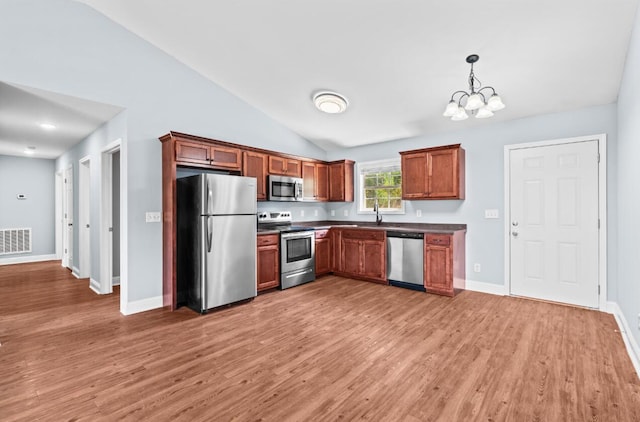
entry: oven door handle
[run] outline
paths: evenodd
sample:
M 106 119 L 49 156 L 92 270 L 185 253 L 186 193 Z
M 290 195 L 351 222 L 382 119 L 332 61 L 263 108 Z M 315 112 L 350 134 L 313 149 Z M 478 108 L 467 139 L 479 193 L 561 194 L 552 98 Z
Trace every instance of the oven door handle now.
M 282 239 L 303 238 L 315 238 L 315 233 L 312 229 L 308 231 L 297 232 L 285 233 L 281 233 L 281 237 Z

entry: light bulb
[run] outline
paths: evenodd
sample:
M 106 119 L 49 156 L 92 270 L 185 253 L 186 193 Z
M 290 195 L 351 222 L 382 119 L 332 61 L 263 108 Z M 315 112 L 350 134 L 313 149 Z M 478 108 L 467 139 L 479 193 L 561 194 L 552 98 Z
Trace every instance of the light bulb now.
M 492 111 L 497 111 L 502 109 L 506 107 L 505 106 L 501 99 L 498 95 L 494 93 L 489 99 L 487 102 L 487 108 Z
M 485 105 L 483 99 L 481 95 L 477 93 L 473 93 L 468 97 L 467 102 L 465 108 L 467 110 L 475 110 Z
M 456 121 L 460 121 L 465 120 L 469 117 L 468 116 L 464 108 L 460 106 L 457 111 L 455 115 L 452 116 L 451 120 Z
M 456 102 L 452 100 L 447 104 L 447 105 L 445 110 L 443 114 L 444 117 L 451 117 L 456 114 L 458 110 L 458 106 Z
M 479 119 L 486 118 L 488 118 L 494 115 L 494 113 L 486 106 L 479 108 L 478 111 L 476 113 L 475 117 Z

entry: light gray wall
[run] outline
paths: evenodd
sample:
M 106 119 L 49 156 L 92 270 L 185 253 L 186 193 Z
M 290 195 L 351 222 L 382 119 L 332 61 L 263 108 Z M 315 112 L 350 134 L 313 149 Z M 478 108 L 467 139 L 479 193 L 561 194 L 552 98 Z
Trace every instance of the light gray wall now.
M 468 229 L 466 237 L 466 273 L 469 280 L 504 285 L 504 176 L 503 157 L 505 145 L 606 133 L 608 140 L 608 177 L 609 209 L 616 209 L 616 106 L 612 104 L 563 113 L 540 116 L 512 121 L 495 123 L 486 120 L 472 129 L 387 142 L 363 147 L 328 152 L 328 160 L 346 158 L 361 162 L 400 157 L 397 152 L 427 147 L 461 143 L 466 152 L 466 200 L 405 201 L 406 215 L 383 215 L 384 221 L 409 221 L 437 223 L 466 223 Z M 329 204 L 328 211 L 335 210 L 335 217 L 328 218 L 339 220 L 352 219 L 374 221 L 374 215 L 358 215 L 355 203 Z M 612 212 L 609 216 L 609 256 L 615 256 L 616 232 L 610 228 L 616 226 L 616 214 Z M 609 294 L 614 294 L 616 288 L 615 279 L 615 264 L 609 268 Z M 484 209 L 500 209 L 500 218 L 488 220 L 484 218 Z M 481 263 L 481 273 L 473 273 L 473 263 Z M 415 209 L 422 209 L 422 218 L 416 218 Z M 345 209 L 349 214 L 348 218 L 344 216 Z
M 28 158 L 0 155 L 0 229 L 17 228 L 32 228 L 32 253 L 4 255 L 0 256 L 0 261 L 5 258 L 24 256 L 55 255 L 55 181 L 54 160 L 33 158 Z M 17 194 L 26 194 L 27 200 L 17 200 Z
M 618 100 L 618 158 L 617 162 L 618 192 L 617 214 L 619 221 L 617 261 L 612 261 L 612 266 L 617 263 L 618 275 L 618 287 L 617 296 L 614 300 L 618 303 L 629 325 L 636 343 L 640 343 L 640 330 L 638 326 L 640 315 L 640 280 L 636 266 L 640 261 L 640 248 L 638 242 L 640 238 L 640 167 L 639 163 L 640 155 L 640 103 L 638 99 L 640 95 L 640 29 L 640 15 L 637 14 L 630 43 Z
M 145 224 L 145 211 L 161 211 L 161 146 L 157 138 L 171 130 L 180 131 L 227 141 L 321 159 L 326 155 L 324 151 L 287 129 L 259 111 L 87 6 L 71 0 L 5 0 L 0 3 L 0 80 L 16 83 L 119 106 L 126 109 L 125 125 L 115 138 L 106 136 L 107 143 L 118 137 L 123 139 L 121 162 L 126 174 L 126 222 L 128 234 L 127 254 L 128 270 L 128 298 L 130 302 L 157 297 L 162 295 L 162 232 L 160 224 Z M 82 158 L 81 145 L 69 151 L 57 161 L 59 169 L 64 162 L 71 161 L 77 174 L 77 158 Z M 97 251 L 92 250 L 92 277 L 98 276 Z M 92 158 L 92 183 L 100 167 Z M 92 188 L 92 202 L 100 190 Z M 92 204 L 92 226 L 95 212 Z

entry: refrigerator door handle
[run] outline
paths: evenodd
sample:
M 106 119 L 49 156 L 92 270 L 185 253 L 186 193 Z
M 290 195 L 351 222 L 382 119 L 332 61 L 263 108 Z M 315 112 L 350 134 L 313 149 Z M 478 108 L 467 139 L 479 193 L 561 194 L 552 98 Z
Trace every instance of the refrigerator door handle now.
M 212 216 L 208 216 L 207 219 L 207 251 L 211 253 L 212 241 L 213 230 L 212 227 Z
M 206 180 L 206 188 L 207 194 L 205 200 L 206 201 L 205 208 L 207 214 L 211 214 L 212 195 L 212 191 L 209 183 L 209 179 L 207 177 Z

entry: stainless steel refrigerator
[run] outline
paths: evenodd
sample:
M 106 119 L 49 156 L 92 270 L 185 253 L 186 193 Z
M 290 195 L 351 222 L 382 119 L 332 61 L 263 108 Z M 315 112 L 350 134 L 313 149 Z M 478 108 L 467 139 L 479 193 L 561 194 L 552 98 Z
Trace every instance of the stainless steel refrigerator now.
M 177 179 L 177 286 L 178 304 L 185 304 L 201 314 L 210 309 L 256 296 L 256 245 L 257 226 L 256 211 L 257 207 L 255 178 L 216 174 L 202 174 Z

